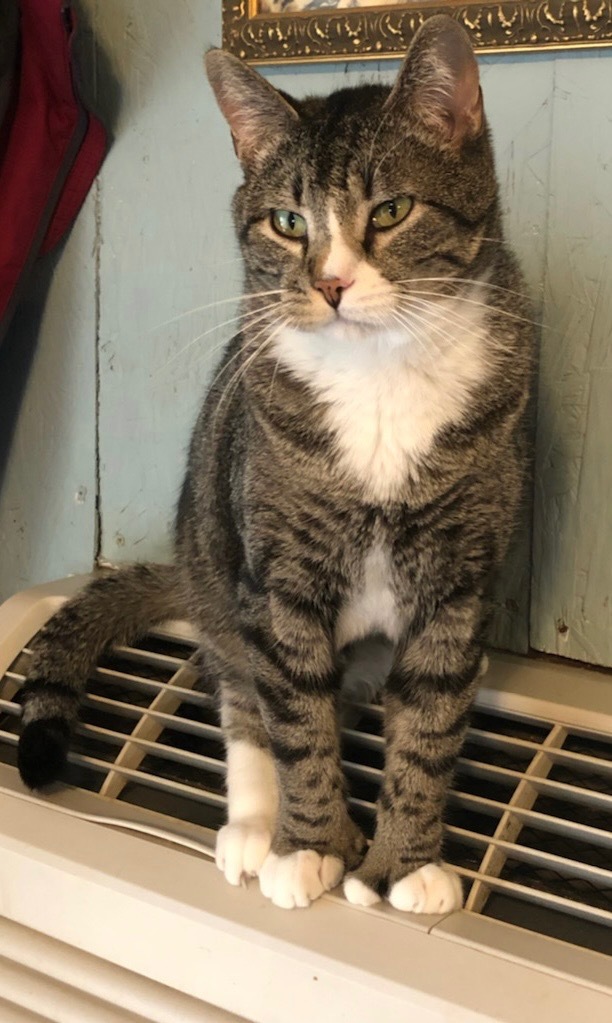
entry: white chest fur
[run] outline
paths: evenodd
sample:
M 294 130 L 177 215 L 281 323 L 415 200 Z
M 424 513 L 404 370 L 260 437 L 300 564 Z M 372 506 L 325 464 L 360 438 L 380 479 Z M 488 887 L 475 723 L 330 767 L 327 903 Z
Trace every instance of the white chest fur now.
M 349 643 L 375 633 L 381 633 L 394 642 L 401 636 L 401 623 L 392 586 L 391 566 L 388 551 L 378 543 L 369 552 L 364 562 L 361 577 L 346 603 L 341 609 L 336 626 L 335 641 L 337 649 L 341 649 Z
M 340 321 L 313 334 L 288 327 L 275 338 L 275 354 L 288 369 L 310 386 L 325 408 L 324 415 L 338 445 L 342 467 L 365 486 L 368 497 L 375 502 L 392 498 L 408 475 L 417 475 L 419 461 L 429 452 L 438 433 L 446 426 L 462 419 L 474 390 L 487 374 L 486 337 L 482 307 L 448 299 L 437 304 L 436 314 L 420 315 L 404 329 L 365 334 Z

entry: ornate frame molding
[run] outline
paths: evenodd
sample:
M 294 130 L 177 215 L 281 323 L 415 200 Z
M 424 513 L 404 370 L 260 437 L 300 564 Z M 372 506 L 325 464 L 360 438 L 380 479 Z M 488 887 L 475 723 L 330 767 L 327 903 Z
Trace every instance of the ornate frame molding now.
M 508 3 L 485 3 L 465 4 L 452 0 L 447 5 L 421 6 L 419 1 L 399 6 L 322 11 L 283 15 L 258 15 L 258 0 L 222 0 L 223 22 L 223 47 L 250 63 L 277 64 L 291 62 L 382 59 L 401 56 L 419 25 L 433 14 L 448 13 L 460 21 L 469 33 L 475 49 L 483 52 L 528 51 L 612 45 L 612 0 L 512 0 Z

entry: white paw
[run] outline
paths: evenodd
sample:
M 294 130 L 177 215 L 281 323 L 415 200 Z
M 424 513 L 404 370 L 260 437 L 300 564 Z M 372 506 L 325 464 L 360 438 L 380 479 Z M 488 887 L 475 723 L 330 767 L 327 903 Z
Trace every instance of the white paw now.
M 462 887 L 458 876 L 453 872 L 434 863 L 428 863 L 394 884 L 389 893 L 389 900 L 396 909 L 409 912 L 428 914 L 438 914 L 460 909 L 463 903 Z
M 373 890 L 356 877 L 348 877 L 344 883 L 344 893 L 347 900 L 351 904 L 363 907 L 371 906 L 380 901 L 380 896 Z
M 240 885 L 243 876 L 252 877 L 257 875 L 270 850 L 272 838 L 271 824 L 264 818 L 226 824 L 217 834 L 215 858 L 217 867 L 223 872 L 227 881 L 233 885 Z
M 324 892 L 333 889 L 340 881 L 344 871 L 344 864 L 340 859 L 330 855 L 322 856 L 312 850 L 302 850 L 281 857 L 271 852 L 267 857 L 259 873 L 259 881 L 262 894 L 268 898 L 278 907 L 287 909 L 308 907 L 310 903 L 321 896 Z

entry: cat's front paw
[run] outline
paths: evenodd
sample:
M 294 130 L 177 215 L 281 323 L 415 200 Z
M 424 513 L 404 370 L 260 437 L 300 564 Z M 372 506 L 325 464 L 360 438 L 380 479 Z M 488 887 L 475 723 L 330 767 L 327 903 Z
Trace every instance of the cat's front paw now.
M 438 914 L 460 909 L 463 904 L 463 895 L 460 879 L 454 872 L 435 863 L 428 863 L 393 884 L 388 894 L 389 901 L 397 909 L 404 911 L 425 914 Z
M 257 875 L 270 850 L 272 839 L 272 824 L 263 818 L 258 818 L 241 822 L 230 823 L 221 828 L 217 836 L 215 856 L 216 865 L 223 872 L 226 879 L 232 885 L 240 885 L 243 877 L 253 877 Z
M 259 872 L 259 881 L 262 894 L 268 898 L 278 907 L 288 909 L 309 907 L 310 903 L 339 884 L 344 873 L 344 862 L 332 854 L 322 856 L 313 850 L 300 850 L 286 855 L 280 855 L 270 852 Z
M 458 876 L 451 870 L 432 862 L 426 864 L 392 884 L 387 893 L 388 901 L 398 910 L 422 914 L 438 914 L 460 909 L 463 903 L 462 887 Z M 344 885 L 345 896 L 350 903 L 361 906 L 370 906 L 381 900 L 379 884 L 374 887 L 362 880 L 357 874 L 346 878 Z

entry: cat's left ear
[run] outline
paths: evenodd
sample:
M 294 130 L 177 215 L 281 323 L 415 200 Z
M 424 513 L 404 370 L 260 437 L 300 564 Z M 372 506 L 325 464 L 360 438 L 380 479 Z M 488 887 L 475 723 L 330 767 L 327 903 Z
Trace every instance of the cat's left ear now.
M 230 53 L 220 49 L 210 49 L 205 56 L 206 71 L 220 108 L 230 127 L 237 155 L 244 166 L 258 165 L 282 139 L 299 118 L 297 111 L 260 75 Z
M 385 105 L 402 110 L 415 126 L 443 147 L 458 150 L 467 139 L 477 137 L 484 128 L 484 114 L 478 67 L 467 32 L 453 19 L 443 15 L 429 18 L 417 32 L 400 72 L 398 79 Z

